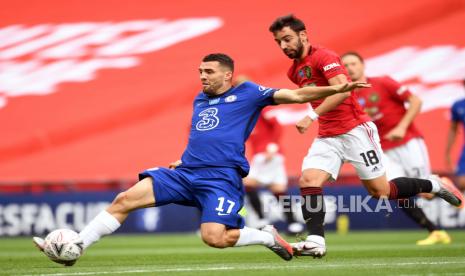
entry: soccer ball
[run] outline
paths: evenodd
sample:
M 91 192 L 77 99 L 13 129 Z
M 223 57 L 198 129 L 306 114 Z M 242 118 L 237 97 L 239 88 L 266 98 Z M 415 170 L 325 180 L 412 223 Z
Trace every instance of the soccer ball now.
M 64 261 L 74 261 L 78 259 L 82 254 L 83 250 L 83 243 L 79 235 L 74 231 L 67 229 L 59 229 L 53 231 L 46 236 L 45 241 L 44 248 L 44 252 L 49 258 L 53 260 Z

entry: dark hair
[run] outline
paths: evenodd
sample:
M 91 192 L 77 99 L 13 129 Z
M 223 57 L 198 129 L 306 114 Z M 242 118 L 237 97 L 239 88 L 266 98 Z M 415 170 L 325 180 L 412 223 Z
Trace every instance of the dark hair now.
M 362 56 L 357 52 L 353 51 L 350 51 L 345 53 L 340 57 L 343 58 L 346 56 L 350 56 L 348 55 L 356 56 L 363 64 L 364 62 L 364 60 Z
M 270 32 L 275 33 L 279 31 L 285 27 L 290 27 L 293 31 L 297 33 L 301 31 L 306 30 L 305 23 L 304 25 L 303 21 L 297 18 L 292 14 L 287 15 L 276 18 L 273 23 L 270 25 L 269 30 Z
M 220 63 L 222 65 L 228 68 L 233 72 L 234 72 L 234 62 L 232 58 L 225 54 L 221 53 L 213 53 L 206 56 L 202 59 L 203 62 L 207 62 L 216 61 Z

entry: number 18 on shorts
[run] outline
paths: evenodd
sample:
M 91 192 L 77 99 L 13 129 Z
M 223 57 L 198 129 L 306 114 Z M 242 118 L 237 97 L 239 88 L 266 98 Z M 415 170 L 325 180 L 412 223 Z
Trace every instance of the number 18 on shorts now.
M 365 180 L 373 179 L 382 176 L 385 172 L 385 166 L 383 160 L 384 155 L 380 145 L 380 141 L 376 126 L 371 122 L 359 125 L 347 133 L 336 136 L 328 137 L 316 138 L 311 146 L 307 155 L 303 161 L 302 170 L 311 169 L 319 169 L 328 172 L 333 180 L 337 179 L 341 167 L 344 162 L 349 162 L 354 166 L 360 179 Z

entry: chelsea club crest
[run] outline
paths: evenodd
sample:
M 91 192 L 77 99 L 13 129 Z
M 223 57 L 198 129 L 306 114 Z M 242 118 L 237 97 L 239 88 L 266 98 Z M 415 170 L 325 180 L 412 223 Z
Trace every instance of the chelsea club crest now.
M 236 101 L 237 97 L 236 95 L 231 95 L 225 98 L 225 102 L 228 103 Z

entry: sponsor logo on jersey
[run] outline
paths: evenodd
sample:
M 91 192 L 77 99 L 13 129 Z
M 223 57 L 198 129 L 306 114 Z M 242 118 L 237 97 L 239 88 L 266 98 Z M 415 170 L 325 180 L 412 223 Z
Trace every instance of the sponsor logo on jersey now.
M 325 72 L 336 67 L 339 67 L 340 65 L 339 63 L 335 62 L 330 64 L 329 64 L 323 67 L 323 69 Z
M 231 95 L 225 98 L 225 102 L 229 103 L 232 102 L 236 101 L 237 100 L 237 96 L 235 95 Z
M 220 98 L 216 98 L 218 99 L 209 100 L 209 105 L 215 105 L 219 103 L 220 102 Z
M 218 110 L 216 107 L 212 107 L 204 110 L 197 115 L 202 119 L 198 121 L 196 125 L 196 129 L 200 131 L 206 131 L 211 130 L 215 128 L 219 125 L 220 120 L 216 115 L 218 114 Z

